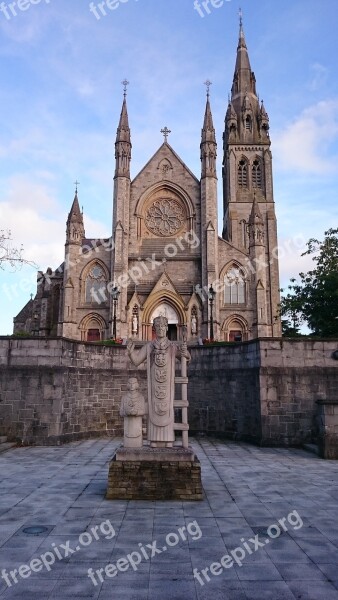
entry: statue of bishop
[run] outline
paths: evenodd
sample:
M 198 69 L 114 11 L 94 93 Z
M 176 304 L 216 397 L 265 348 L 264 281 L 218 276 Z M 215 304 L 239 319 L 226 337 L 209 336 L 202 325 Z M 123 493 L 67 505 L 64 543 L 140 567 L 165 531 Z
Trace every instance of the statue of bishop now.
M 174 403 L 175 381 L 175 359 L 184 357 L 189 361 L 191 357 L 185 341 L 180 347 L 173 343 L 167 338 L 168 322 L 166 317 L 160 316 L 155 318 L 153 323 L 156 335 L 155 339 L 144 346 L 138 351 L 134 351 L 134 343 L 130 341 L 127 345 L 128 355 L 133 364 L 138 366 L 147 360 L 148 404 L 148 428 L 147 437 L 152 447 L 172 447 L 175 439 L 174 432 Z

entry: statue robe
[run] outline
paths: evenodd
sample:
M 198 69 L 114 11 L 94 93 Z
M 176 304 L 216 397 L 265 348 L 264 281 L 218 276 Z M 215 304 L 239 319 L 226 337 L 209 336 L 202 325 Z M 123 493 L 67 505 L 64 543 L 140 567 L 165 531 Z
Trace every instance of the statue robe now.
M 148 430 L 147 437 L 150 442 L 172 442 L 175 440 L 174 429 L 174 404 L 175 382 L 175 360 L 182 355 L 181 350 L 166 338 L 161 341 L 156 339 L 145 346 L 138 351 L 130 354 L 132 361 L 136 367 L 147 359 L 148 404 Z

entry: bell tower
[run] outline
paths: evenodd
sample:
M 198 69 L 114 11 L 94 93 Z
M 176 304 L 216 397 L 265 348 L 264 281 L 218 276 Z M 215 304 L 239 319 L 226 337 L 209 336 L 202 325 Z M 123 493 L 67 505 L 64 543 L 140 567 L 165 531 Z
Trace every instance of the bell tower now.
M 257 256 L 253 256 L 253 248 L 257 246 L 257 241 L 253 245 L 253 215 L 259 216 L 261 236 L 265 243 L 260 245 L 259 258 L 259 268 L 254 263 L 252 269 L 260 272 L 259 285 L 261 289 L 256 322 L 264 323 L 264 327 L 257 328 L 267 336 L 280 336 L 280 323 L 277 317 L 279 298 L 279 282 L 277 240 L 277 228 L 273 189 L 271 142 L 269 134 L 269 118 L 263 102 L 259 100 L 256 88 L 256 78 L 251 66 L 241 16 L 236 61 L 232 87 L 225 119 L 225 128 L 223 136 L 223 238 L 242 251 L 249 254 L 251 262 L 257 262 Z

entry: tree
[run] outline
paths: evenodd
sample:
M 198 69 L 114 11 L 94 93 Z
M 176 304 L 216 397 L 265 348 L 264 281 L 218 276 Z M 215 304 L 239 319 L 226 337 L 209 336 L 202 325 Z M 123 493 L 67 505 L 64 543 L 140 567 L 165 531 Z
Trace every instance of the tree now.
M 5 270 L 6 267 L 9 266 L 14 270 L 20 269 L 24 264 L 26 264 L 34 267 L 38 266 L 32 261 L 26 260 L 23 256 L 23 246 L 17 248 L 12 245 L 12 238 L 10 230 L 0 230 L 0 269 Z
M 327 337 L 338 337 L 338 229 L 330 229 L 325 232 L 323 242 L 313 238 L 307 242 L 307 249 L 301 256 L 314 255 L 315 268 L 306 273 L 299 273 L 299 280 L 294 278 L 290 280 L 289 291 L 281 300 L 280 309 L 280 316 L 282 317 L 283 335 L 294 336 L 299 335 L 299 329 L 302 324 L 306 323 L 314 336 Z

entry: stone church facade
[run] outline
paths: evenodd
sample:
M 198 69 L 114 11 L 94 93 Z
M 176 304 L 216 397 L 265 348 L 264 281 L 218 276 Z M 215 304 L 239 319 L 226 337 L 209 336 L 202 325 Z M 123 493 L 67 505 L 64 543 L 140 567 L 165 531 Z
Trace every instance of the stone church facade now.
M 170 339 L 182 339 L 182 326 L 187 326 L 189 343 L 209 337 L 211 317 L 213 321 L 215 339 L 227 341 L 243 341 L 263 337 L 280 337 L 281 329 L 278 317 L 279 289 L 276 216 L 275 216 L 268 114 L 257 96 L 255 76 L 251 68 L 243 29 L 241 24 L 232 92 L 225 118 L 223 158 L 223 237 L 218 237 L 217 160 L 217 145 L 208 90 L 201 140 L 201 178 L 197 179 L 167 141 L 168 129 L 163 130 L 165 141 L 137 176 L 131 181 L 130 172 L 132 144 L 125 93 L 115 144 L 115 165 L 112 237 L 106 240 L 86 239 L 77 191 L 67 221 L 64 263 L 57 269 L 38 274 L 37 293 L 14 319 L 14 333 L 22 332 L 43 337 L 61 336 L 69 339 L 93 342 L 114 337 L 127 338 L 143 341 L 151 339 L 153 319 L 161 313 L 168 317 Z M 210 303 L 209 292 L 211 285 L 215 293 L 214 303 Z

